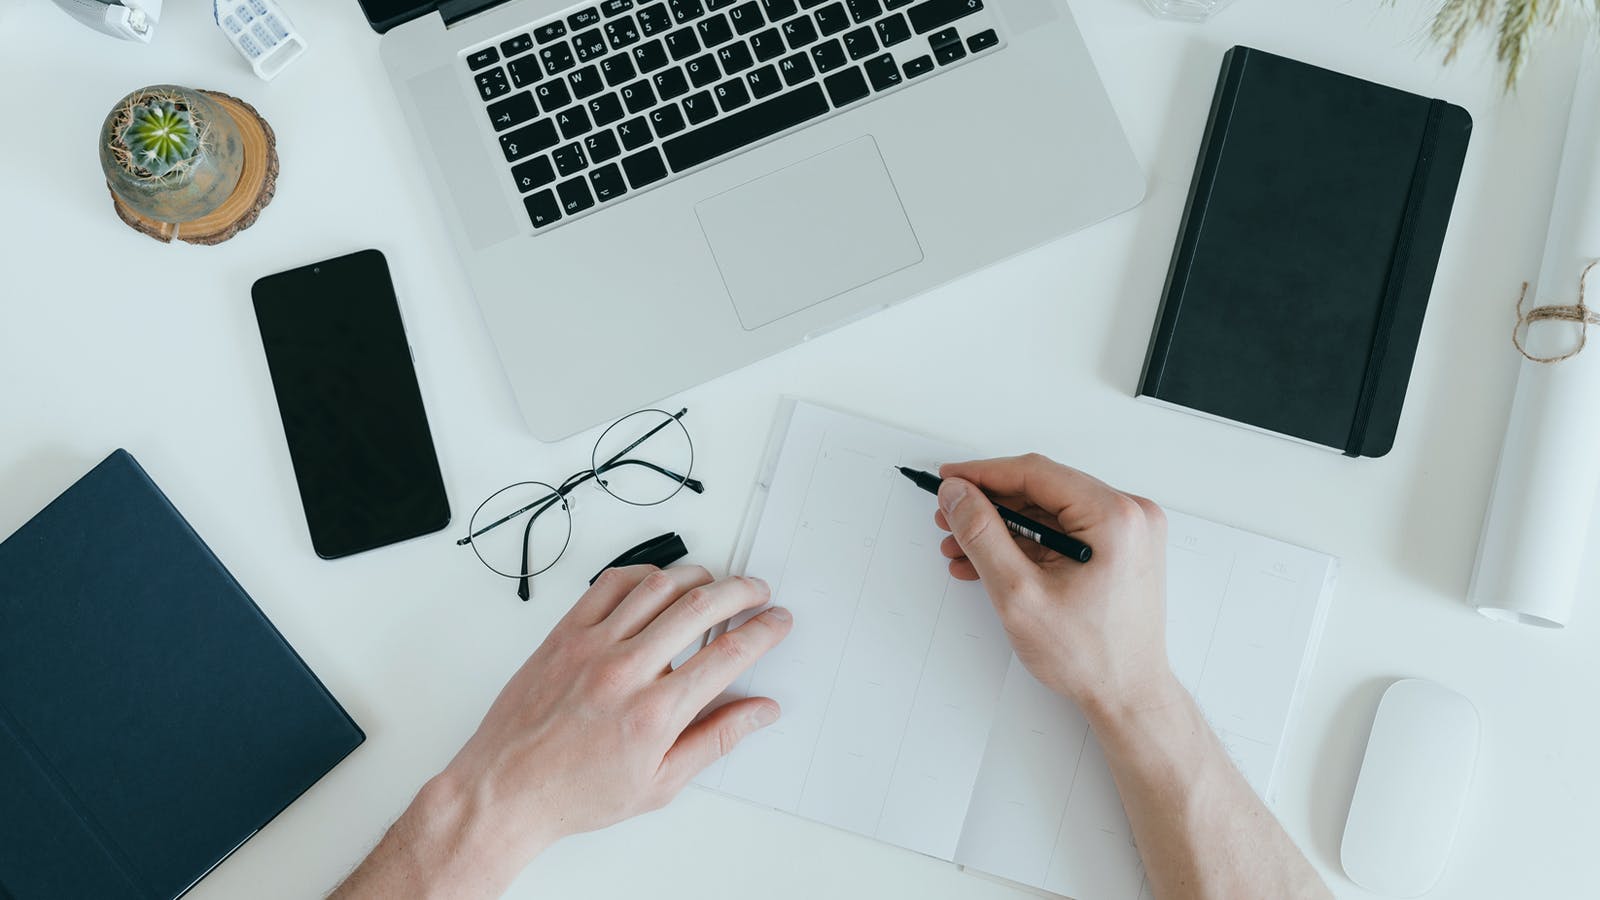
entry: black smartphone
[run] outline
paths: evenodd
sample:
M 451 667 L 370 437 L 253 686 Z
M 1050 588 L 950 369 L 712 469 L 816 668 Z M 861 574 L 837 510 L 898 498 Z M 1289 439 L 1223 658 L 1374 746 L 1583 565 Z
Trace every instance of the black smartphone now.
M 388 266 L 379 250 L 367 250 L 261 278 L 252 287 L 253 303 L 313 546 L 321 558 L 338 558 L 444 529 L 450 519 L 448 501 Z

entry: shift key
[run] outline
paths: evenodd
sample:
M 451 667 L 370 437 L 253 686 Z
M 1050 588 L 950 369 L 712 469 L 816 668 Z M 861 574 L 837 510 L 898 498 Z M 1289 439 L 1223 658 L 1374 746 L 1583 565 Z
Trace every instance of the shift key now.
M 983 0 L 929 0 L 911 7 L 907 12 L 911 24 L 916 33 L 922 34 L 984 9 Z
M 759 141 L 828 112 L 829 107 L 821 86 L 813 82 L 803 87 L 721 117 L 695 129 L 667 140 L 662 146 L 668 162 L 676 173 Z

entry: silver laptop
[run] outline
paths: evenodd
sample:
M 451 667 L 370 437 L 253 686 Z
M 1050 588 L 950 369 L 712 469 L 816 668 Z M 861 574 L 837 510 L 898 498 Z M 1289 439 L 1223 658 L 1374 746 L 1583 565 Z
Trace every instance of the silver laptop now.
M 396 25 L 381 38 L 382 55 L 528 426 L 540 440 L 559 439 L 820 334 L 966 273 L 1138 204 L 1145 183 L 1064 0 L 589 0 L 455 0 Z

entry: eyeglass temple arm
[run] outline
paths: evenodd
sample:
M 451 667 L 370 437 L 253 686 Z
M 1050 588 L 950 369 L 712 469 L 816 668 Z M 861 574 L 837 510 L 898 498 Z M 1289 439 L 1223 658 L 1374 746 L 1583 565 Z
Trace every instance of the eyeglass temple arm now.
M 674 471 L 644 460 L 634 459 L 625 459 L 621 460 L 614 460 L 601 468 L 600 475 L 626 465 L 638 465 L 657 472 L 676 481 L 682 482 L 684 486 L 696 493 L 704 493 L 704 484 L 697 479 L 678 474 Z
M 547 497 L 539 508 L 532 512 L 524 529 L 522 548 L 522 557 L 524 571 L 530 567 L 528 562 L 531 550 L 531 531 L 539 516 L 555 505 L 558 501 L 563 502 L 567 494 L 585 481 L 596 476 L 591 469 L 571 476 L 557 489 L 556 493 Z M 531 574 L 524 574 L 518 581 L 518 597 L 525 602 L 531 598 Z

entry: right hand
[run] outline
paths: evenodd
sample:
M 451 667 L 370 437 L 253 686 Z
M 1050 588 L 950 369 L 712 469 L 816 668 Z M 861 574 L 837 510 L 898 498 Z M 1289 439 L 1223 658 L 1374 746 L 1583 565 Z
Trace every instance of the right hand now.
M 1089 712 L 1158 704 L 1174 682 L 1165 648 L 1165 515 L 1153 501 L 1116 491 L 1100 481 L 1036 454 L 1024 456 L 944 465 L 936 523 L 950 534 L 940 546 L 954 578 L 981 580 L 1004 625 L 1020 660 L 1039 681 Z M 995 501 L 1086 542 L 1094 551 L 1088 564 L 1070 560 L 1031 541 L 1013 537 L 994 509 Z

